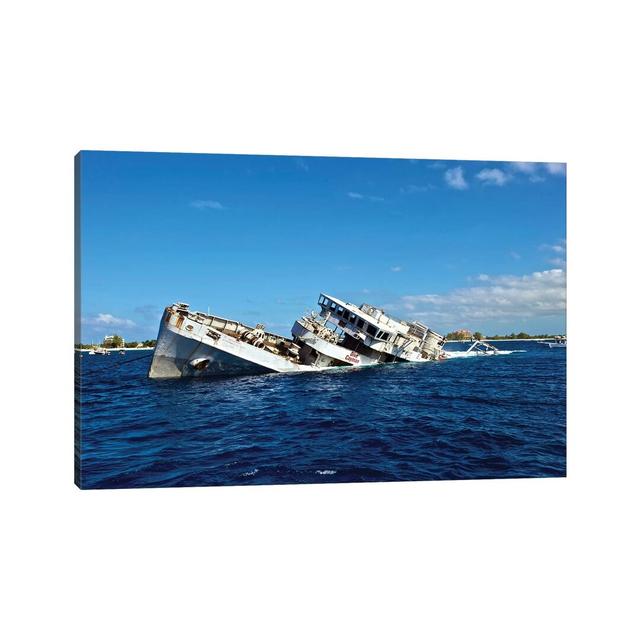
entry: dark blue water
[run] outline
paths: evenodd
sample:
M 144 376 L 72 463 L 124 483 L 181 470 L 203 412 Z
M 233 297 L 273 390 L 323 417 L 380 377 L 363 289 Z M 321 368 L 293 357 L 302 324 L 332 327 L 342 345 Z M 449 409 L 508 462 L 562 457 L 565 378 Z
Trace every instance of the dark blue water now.
M 125 356 L 85 356 L 80 360 L 82 390 L 76 406 L 81 412 L 80 483 L 83 488 L 157 487 L 179 486 L 536 477 L 565 476 L 566 351 L 530 342 L 495 343 L 502 349 L 526 349 L 509 355 L 453 359 L 437 363 L 389 365 L 362 369 L 344 369 L 306 374 L 253 376 L 220 380 L 186 379 L 167 381 L 149 380 L 146 376 L 149 358 L 132 351 Z M 462 345 L 450 344 L 448 350 L 462 350 Z

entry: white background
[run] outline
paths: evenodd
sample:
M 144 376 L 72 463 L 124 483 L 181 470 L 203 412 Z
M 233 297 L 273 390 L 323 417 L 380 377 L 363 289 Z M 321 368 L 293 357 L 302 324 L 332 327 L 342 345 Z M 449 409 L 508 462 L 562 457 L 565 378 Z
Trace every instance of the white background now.
M 5 638 L 586 638 L 638 638 L 638 532 L 638 447 L 637 302 L 638 174 L 637 25 L 628 2 L 569 3 L 541 1 L 534 3 L 494 2 L 301 2 L 227 3 L 203 2 L 17 2 L 4 9 L 0 28 L 2 108 L 2 414 L 2 631 Z M 568 162 L 569 322 L 569 475 L 568 479 L 316 486 L 79 492 L 72 484 L 73 154 L 81 149 L 317 154 Z

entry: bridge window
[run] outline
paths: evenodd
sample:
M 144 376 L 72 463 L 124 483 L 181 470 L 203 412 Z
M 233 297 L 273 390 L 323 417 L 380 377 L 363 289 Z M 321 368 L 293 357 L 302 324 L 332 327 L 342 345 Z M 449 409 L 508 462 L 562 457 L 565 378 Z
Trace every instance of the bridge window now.
M 357 322 L 357 326 L 360 328 L 363 328 L 365 323 L 363 318 L 358 318 Z
M 367 327 L 366 331 L 370 336 L 375 337 L 377 332 L 377 328 L 373 325 L 369 324 Z

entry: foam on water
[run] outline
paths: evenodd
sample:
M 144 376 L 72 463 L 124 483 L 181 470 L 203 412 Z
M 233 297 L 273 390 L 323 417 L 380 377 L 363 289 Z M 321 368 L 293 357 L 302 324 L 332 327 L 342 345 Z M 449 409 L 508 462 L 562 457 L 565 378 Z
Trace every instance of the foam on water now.
M 447 351 L 446 354 L 447 359 L 460 358 L 475 357 L 477 356 L 488 357 L 500 355 L 507 355 L 515 353 L 525 353 L 527 350 L 497 350 L 499 351 L 488 353 L 483 353 L 476 351 L 466 352 L 468 351 Z

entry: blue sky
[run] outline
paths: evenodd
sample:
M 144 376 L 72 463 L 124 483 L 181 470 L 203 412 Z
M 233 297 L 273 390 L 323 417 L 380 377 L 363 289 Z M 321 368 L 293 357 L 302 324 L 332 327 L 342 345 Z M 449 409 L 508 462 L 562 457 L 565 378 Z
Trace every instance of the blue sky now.
M 566 181 L 564 163 L 501 162 L 106 152 L 81 152 L 81 263 L 82 339 L 85 343 L 116 332 L 130 339 L 155 338 L 163 307 L 178 300 L 189 302 L 193 308 L 252 323 L 263 322 L 272 330 L 287 334 L 297 315 L 314 308 L 320 291 L 357 303 L 370 302 L 403 319 L 419 319 L 441 333 L 463 327 L 488 333 L 518 331 L 553 333 L 565 331 Z

